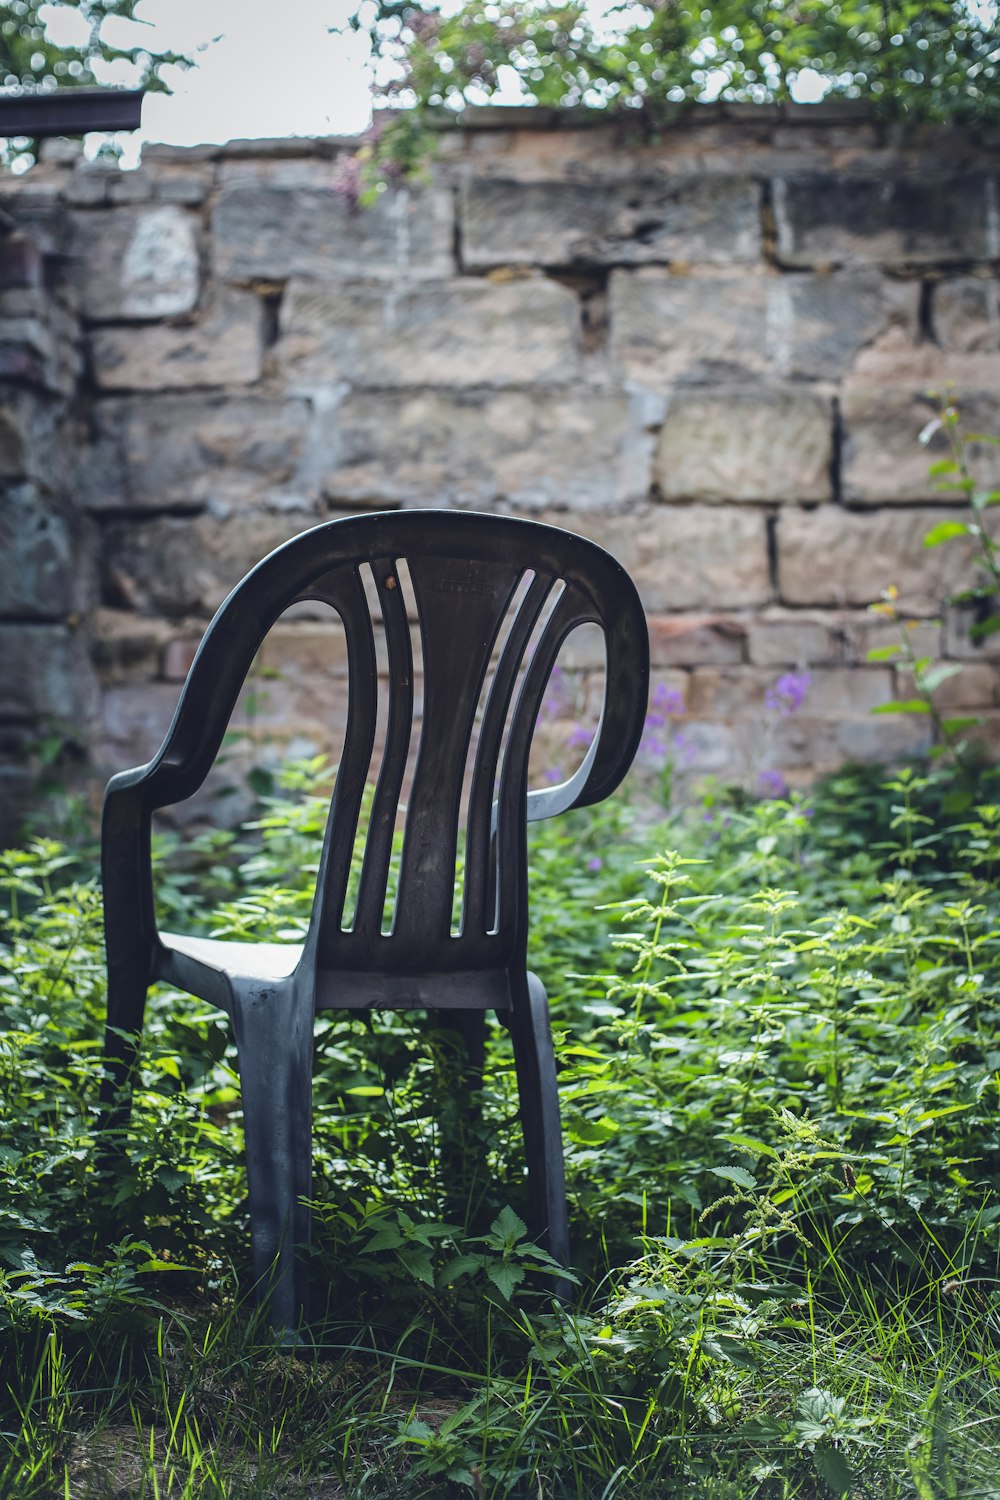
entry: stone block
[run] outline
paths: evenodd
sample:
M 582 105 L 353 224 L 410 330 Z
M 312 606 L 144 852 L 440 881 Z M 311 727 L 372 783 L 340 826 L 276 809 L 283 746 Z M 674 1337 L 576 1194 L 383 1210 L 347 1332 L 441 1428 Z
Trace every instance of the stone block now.
M 112 398 L 98 403 L 95 410 L 96 442 L 83 454 L 82 499 L 93 510 L 191 508 L 223 504 L 247 506 L 285 488 L 294 487 L 307 450 L 312 410 L 306 400 L 238 396 L 167 394 L 150 399 Z
M 41 287 L 43 275 L 43 257 L 38 242 L 22 232 L 0 236 L 0 289 Z
M 154 195 L 154 176 L 149 170 L 131 169 L 121 171 L 108 182 L 108 201 L 115 205 L 143 203 L 151 201 Z
M 452 195 L 445 189 L 403 190 L 383 193 L 373 206 L 352 211 L 345 199 L 334 192 L 332 171 L 328 166 L 329 187 L 285 187 L 277 180 L 271 185 L 253 182 L 236 183 L 223 189 L 215 206 L 212 221 L 212 248 L 216 274 L 230 281 L 281 280 L 300 275 L 322 281 L 364 277 L 392 280 L 445 277 L 454 272 Z
M 199 257 L 196 218 L 178 205 L 166 204 L 153 206 L 123 207 L 76 218 L 76 257 L 75 276 L 82 314 L 90 320 L 150 320 L 191 312 L 197 305 L 199 294 Z
M 457 505 L 476 508 L 561 506 L 575 514 L 620 500 L 630 480 L 630 445 L 649 441 L 635 427 L 629 401 L 625 396 L 578 389 L 488 392 L 480 389 L 410 393 L 353 392 L 327 418 L 324 456 L 317 445 L 315 461 L 320 492 L 333 504 Z
M 149 682 L 127 682 L 108 685 L 102 692 L 100 706 L 101 714 L 97 745 L 97 758 L 99 763 L 116 770 L 147 763 L 159 751 L 177 705 L 179 692 L 177 683 Z
M 81 556 L 80 525 L 70 512 L 30 484 L 18 484 L 0 491 L 0 615 L 53 619 L 84 607 L 86 600 L 85 584 L 90 571 Z
M 202 637 L 198 635 L 182 635 L 168 641 L 163 648 L 160 659 L 160 677 L 167 681 L 184 681 L 195 659 Z
M 667 616 L 654 616 L 649 621 L 651 663 L 657 667 L 687 666 L 707 664 L 733 664 L 742 662 L 747 629 L 746 622 L 732 616 L 723 615 L 695 616 Z
M 925 446 L 918 441 L 921 433 L 938 413 L 938 405 L 925 386 L 863 386 L 852 383 L 844 391 L 841 407 L 843 431 L 842 464 L 844 498 L 855 503 L 877 505 L 932 500 L 939 504 L 966 505 L 963 492 L 939 487 L 945 481 L 928 475 L 929 466 L 950 456 L 948 437 L 939 430 Z M 1000 435 L 1000 388 L 994 391 L 961 391 L 958 400 L 964 431 Z M 983 488 L 1000 488 L 1000 447 L 987 443 L 970 444 L 967 450 L 972 471 Z
M 876 174 L 812 172 L 776 179 L 772 187 L 779 262 L 789 267 L 938 265 L 987 258 L 995 252 L 990 247 L 988 197 L 990 178 L 983 172 L 938 170 L 910 177 L 896 173 Z
M 172 639 L 173 629 L 168 621 L 144 618 L 127 611 L 101 608 L 95 611 L 90 621 L 92 640 L 91 651 L 92 659 L 103 687 L 117 683 L 154 681 L 159 677 L 161 654 L 177 643 Z
M 182 167 L 161 166 L 157 171 L 154 180 L 154 197 L 161 202 L 195 206 L 201 204 L 207 198 L 211 185 L 210 170 L 197 171 L 193 169 L 187 170 Z
M 32 392 L 4 389 L 0 393 L 0 481 L 20 480 L 36 472 L 39 455 L 37 451 L 39 436 L 46 434 L 50 425 L 45 407 Z
M 281 370 L 295 386 L 343 382 L 374 387 L 412 386 L 569 384 L 581 377 L 581 321 L 578 300 L 569 289 L 542 276 L 496 283 L 481 278 L 399 286 L 353 282 L 321 285 L 296 280 L 291 283 L 281 305 L 278 357 Z
M 777 525 L 779 592 L 783 604 L 834 607 L 871 604 L 892 584 L 900 590 L 899 608 L 912 615 L 936 615 L 950 594 L 969 583 L 972 567 L 970 551 L 965 541 L 954 541 L 935 549 L 923 548 L 925 530 L 940 520 L 950 519 L 948 511 L 919 511 L 885 510 L 872 513 L 848 512 L 837 506 L 824 506 L 812 511 L 787 508 L 780 513 Z
M 926 755 L 931 747 L 934 731 L 927 715 L 883 714 L 854 719 L 845 719 L 836 725 L 832 761 L 836 766 L 845 762 L 878 763 Z
M 617 557 L 632 577 L 649 613 L 686 610 L 709 611 L 723 600 L 730 609 L 749 608 L 771 602 L 771 590 L 765 518 L 760 512 L 728 507 L 694 506 L 675 508 L 655 507 L 624 514 L 590 513 L 574 514 L 571 528 L 589 536 Z M 567 517 L 553 516 L 544 518 L 566 525 Z
M 695 276 L 653 267 L 612 272 L 609 283 L 609 318 L 612 356 L 615 366 L 628 378 L 659 385 L 679 381 L 701 384 L 756 379 L 769 368 L 768 317 L 771 281 L 762 275 L 731 275 Z
M 747 645 L 749 661 L 756 666 L 799 667 L 836 664 L 842 659 L 844 648 L 841 626 L 836 617 L 823 617 L 787 611 L 770 611 L 747 624 Z
M 464 189 L 461 214 L 462 259 L 466 268 L 479 269 L 505 265 L 634 265 L 677 262 L 706 263 L 757 262 L 761 253 L 760 188 L 746 177 L 706 176 L 699 173 L 688 176 L 656 175 L 623 181 L 620 177 L 589 181 L 524 181 L 474 177 Z
M 847 372 L 864 346 L 887 341 L 908 346 L 917 340 L 920 287 L 916 282 L 893 281 L 874 271 L 787 276 L 739 274 L 689 275 L 663 269 L 612 272 L 608 289 L 612 356 L 618 368 L 629 378 L 650 382 L 720 383 L 757 379 L 760 375 L 831 380 Z
M 959 671 L 941 683 L 932 693 L 934 704 L 943 712 L 956 713 L 996 706 L 1000 699 L 1000 662 L 976 662 L 962 665 Z M 897 668 L 897 697 L 904 700 L 918 696 L 913 676 L 906 668 Z
M 92 333 L 91 346 L 94 371 L 98 386 L 105 391 L 155 391 L 202 387 L 252 384 L 261 377 L 263 350 L 263 305 L 252 292 L 226 291 L 208 307 L 199 322 L 185 325 L 154 324 L 137 327 L 98 328 Z
M 82 633 L 65 625 L 48 623 L 30 624 L 19 623 L 0 625 L 0 719 L 34 723 L 40 720 L 52 723 L 76 743 L 85 745 L 97 708 L 96 682 Z
M 769 330 L 776 372 L 798 378 L 832 380 L 842 376 L 873 350 L 908 351 L 915 347 L 919 336 L 920 283 L 915 280 L 898 280 L 864 269 L 777 277 L 770 284 L 774 289 L 769 307 Z
M 976 627 L 989 621 L 997 612 L 996 608 L 990 608 L 987 600 L 977 604 L 949 604 L 943 613 L 943 654 L 950 659 L 976 661 L 1000 659 L 1000 631 L 984 635 L 977 633 Z
M 780 502 L 822 500 L 830 497 L 833 448 L 833 415 L 831 398 L 809 389 L 759 386 L 706 390 L 681 388 L 671 394 L 656 457 L 656 477 L 664 500 L 697 500 L 715 502 L 748 501 Z
M 173 619 L 206 620 L 244 575 L 270 551 L 303 529 L 302 517 L 254 508 L 219 517 L 209 512 L 194 517 L 158 516 L 154 519 L 112 521 L 104 527 L 101 557 L 103 602 L 110 607 Z M 305 524 L 316 523 L 321 517 L 314 514 Z
M 860 614 L 852 613 L 844 615 L 845 647 L 848 661 L 862 663 L 869 659 L 869 652 L 902 645 L 903 636 L 917 658 L 926 657 L 936 660 L 942 655 L 943 639 L 941 622 L 937 620 L 917 620 L 891 621 L 877 613 L 866 611 Z
M 690 712 L 698 717 L 734 719 L 758 717 L 774 723 L 800 715 L 812 719 L 834 719 L 866 713 L 873 707 L 889 701 L 893 698 L 893 674 L 890 667 L 853 668 L 837 667 L 814 669 L 807 674 L 808 682 L 803 681 L 803 703 L 794 712 L 784 713 L 768 705 L 768 696 L 780 679 L 779 672 L 756 668 L 723 668 L 701 667 L 692 672 L 688 699 Z
M 943 348 L 967 353 L 1000 353 L 1000 283 L 994 278 L 963 276 L 942 281 L 933 288 L 932 316 L 935 336 Z

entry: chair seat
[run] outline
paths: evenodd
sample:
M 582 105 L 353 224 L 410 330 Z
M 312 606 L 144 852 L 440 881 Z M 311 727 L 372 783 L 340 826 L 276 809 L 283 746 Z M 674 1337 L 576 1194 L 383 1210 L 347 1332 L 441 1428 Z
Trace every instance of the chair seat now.
M 292 974 L 300 960 L 303 950 L 303 944 L 258 943 L 195 937 L 165 932 L 160 934 L 164 947 L 195 960 L 199 963 L 233 978 L 256 980 L 275 980 L 287 978 Z
M 318 969 L 316 975 L 316 1009 L 428 1009 L 509 1010 L 512 1004 L 509 975 L 501 970 L 436 972 L 423 974 Z M 158 970 L 164 980 L 186 987 L 191 986 L 206 1000 L 230 1011 L 230 985 L 278 982 L 291 978 L 304 952 L 301 944 L 255 943 L 188 936 L 166 932 L 159 934 L 165 953 Z

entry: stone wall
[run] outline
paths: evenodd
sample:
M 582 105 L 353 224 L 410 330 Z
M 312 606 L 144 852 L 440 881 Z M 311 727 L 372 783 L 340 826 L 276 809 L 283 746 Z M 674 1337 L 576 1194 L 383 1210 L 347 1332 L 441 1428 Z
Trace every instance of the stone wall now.
M 927 391 L 955 383 L 971 430 L 1000 433 L 1000 215 L 996 142 L 938 127 L 900 133 L 853 107 L 702 107 L 648 142 L 617 125 L 532 111 L 482 110 L 465 130 L 445 131 L 428 181 L 357 210 L 341 190 L 353 141 L 250 142 L 190 150 L 152 146 L 135 174 L 83 162 L 62 146 L 26 177 L 1 183 L 11 242 L 36 243 L 35 268 L 7 274 L 1 296 L 4 522 L 1 731 L 14 749 L 41 716 L 61 715 L 101 767 L 136 763 L 158 746 L 203 624 L 240 575 L 272 546 L 326 517 L 373 507 L 460 506 L 544 517 L 587 533 L 616 553 L 634 575 L 649 609 L 656 683 L 669 692 L 689 771 L 752 778 L 763 765 L 793 782 L 851 759 L 884 759 L 924 747 L 927 721 L 868 713 L 908 687 L 892 664 L 868 665 L 866 650 L 886 637 L 865 607 L 890 583 L 921 626 L 914 639 L 963 666 L 943 690 L 949 705 L 983 714 L 988 745 L 1000 738 L 999 644 L 974 645 L 958 613 L 934 624 L 947 593 L 971 575 L 959 548 L 923 549 L 923 532 L 957 503 L 933 485 L 918 435 L 934 411 Z M 320 749 L 343 702 L 343 662 L 326 626 L 298 611 L 265 648 L 246 717 L 258 755 L 278 740 Z M 812 674 L 804 705 L 786 716 L 764 707 L 768 689 L 791 668 Z M 593 662 L 583 648 L 564 711 L 587 693 Z M 975 457 L 988 484 L 1000 486 L 1000 449 L 981 444 Z

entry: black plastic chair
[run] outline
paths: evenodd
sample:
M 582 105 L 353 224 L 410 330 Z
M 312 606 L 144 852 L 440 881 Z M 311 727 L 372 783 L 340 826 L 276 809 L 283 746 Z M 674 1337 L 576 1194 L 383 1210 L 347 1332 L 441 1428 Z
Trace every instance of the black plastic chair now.
M 294 1330 L 303 1316 L 303 1278 L 297 1250 L 310 1240 L 312 1022 L 317 1008 L 420 1008 L 452 1013 L 472 1052 L 481 1055 L 485 1010 L 495 1009 L 511 1028 L 528 1169 L 531 1230 L 563 1266 L 568 1263 L 567 1215 L 555 1067 L 545 992 L 525 967 L 528 925 L 526 822 L 606 798 L 629 768 L 641 736 L 648 687 L 648 636 L 639 597 L 623 568 L 596 544 L 545 524 L 473 513 L 408 511 L 332 521 L 299 535 L 262 560 L 230 594 L 207 629 L 161 749 L 149 764 L 113 777 L 105 795 L 102 854 L 108 965 L 108 1019 L 103 1120 L 106 1130 L 124 1132 L 148 984 L 165 980 L 223 1009 L 233 1021 L 242 1087 L 254 1270 L 276 1330 Z M 159 933 L 155 922 L 150 854 L 151 813 L 188 798 L 200 787 L 214 761 L 245 677 L 267 631 L 291 603 L 323 600 L 341 616 L 348 645 L 348 714 L 307 937 L 302 946 L 221 941 Z M 590 621 L 603 628 L 606 656 L 605 698 L 599 729 L 578 772 L 560 786 L 528 792 L 528 757 L 538 712 L 560 648 L 570 631 Z M 371 775 L 379 686 L 372 621 L 362 571 L 367 564 L 377 589 L 388 651 L 388 709 L 385 744 L 369 816 L 355 912 L 344 911 L 366 780 Z M 387 878 L 412 729 L 420 736 L 408 797 L 394 909 L 386 913 Z M 423 722 L 414 726 L 414 658 L 402 574 L 407 572 L 423 659 Z M 465 854 L 460 923 L 453 931 L 457 849 L 464 830 Z

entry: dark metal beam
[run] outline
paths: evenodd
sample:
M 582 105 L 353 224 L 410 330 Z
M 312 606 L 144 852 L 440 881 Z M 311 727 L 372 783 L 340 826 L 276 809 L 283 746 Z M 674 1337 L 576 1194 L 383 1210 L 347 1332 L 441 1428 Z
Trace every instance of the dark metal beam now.
M 21 136 L 36 138 L 55 136 L 79 136 L 92 131 L 110 131 L 133 130 L 139 128 L 144 90 L 63 88 L 22 93 L 0 92 L 0 139 Z

